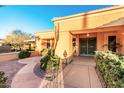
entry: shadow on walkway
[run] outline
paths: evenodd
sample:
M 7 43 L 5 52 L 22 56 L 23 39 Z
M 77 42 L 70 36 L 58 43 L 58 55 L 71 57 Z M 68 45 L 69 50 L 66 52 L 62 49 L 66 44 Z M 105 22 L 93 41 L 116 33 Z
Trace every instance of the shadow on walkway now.
M 40 67 L 40 63 L 37 63 L 34 68 L 33 70 L 34 74 L 40 78 L 43 78 L 45 74 L 45 73 Z

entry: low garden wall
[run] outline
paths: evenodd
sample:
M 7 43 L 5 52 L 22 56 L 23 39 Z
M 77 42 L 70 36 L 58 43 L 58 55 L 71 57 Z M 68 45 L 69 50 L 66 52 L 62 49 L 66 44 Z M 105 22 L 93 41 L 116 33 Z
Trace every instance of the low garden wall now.
M 8 61 L 11 60 L 18 59 L 18 52 L 13 52 L 9 53 L 1 53 L 0 56 L 0 62 Z
M 96 54 L 96 68 L 100 73 L 101 76 L 105 82 L 106 87 L 111 88 L 120 88 L 124 87 L 124 57 L 122 55 L 115 53 L 114 53 L 110 51 L 105 52 L 101 51 L 97 51 Z
M 31 53 L 31 57 L 36 56 L 38 56 L 40 54 L 36 51 L 32 51 Z
M 73 59 L 73 53 L 72 55 L 66 58 L 61 59 L 61 62 L 65 64 L 69 64 Z
M 0 56 L 0 62 L 3 62 L 13 60 L 18 59 L 18 53 L 20 52 L 12 52 L 10 53 L 1 53 Z M 34 51 L 31 52 L 31 57 L 39 55 L 38 54 L 38 53 Z

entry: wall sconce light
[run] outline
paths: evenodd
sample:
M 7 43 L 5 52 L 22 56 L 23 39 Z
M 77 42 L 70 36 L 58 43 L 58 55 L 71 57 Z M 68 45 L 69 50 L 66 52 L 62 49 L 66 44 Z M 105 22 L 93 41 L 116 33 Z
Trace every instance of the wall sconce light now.
M 89 33 L 87 33 L 87 37 L 89 37 Z
M 124 35 L 124 33 L 121 34 Z

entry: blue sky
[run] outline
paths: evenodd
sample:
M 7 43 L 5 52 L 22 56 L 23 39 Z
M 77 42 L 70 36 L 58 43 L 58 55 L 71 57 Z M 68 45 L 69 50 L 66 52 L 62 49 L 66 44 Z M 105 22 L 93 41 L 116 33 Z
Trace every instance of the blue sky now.
M 55 17 L 60 17 L 74 14 L 84 12 L 95 10 L 108 7 L 112 7 L 111 6 L 105 5 L 72 5 L 64 6 L 66 5 L 60 6 L 61 5 L 55 6 L 48 6 L 44 5 L 38 6 L 37 5 L 31 6 L 32 5 L 24 6 L 25 5 L 17 6 L 11 6 L 13 5 L 9 6 L 0 7 L 0 38 L 3 38 L 12 31 L 17 29 L 18 30 L 23 30 L 21 31 L 30 33 L 34 34 L 37 31 L 41 31 L 46 30 L 53 29 L 53 22 L 50 20 Z

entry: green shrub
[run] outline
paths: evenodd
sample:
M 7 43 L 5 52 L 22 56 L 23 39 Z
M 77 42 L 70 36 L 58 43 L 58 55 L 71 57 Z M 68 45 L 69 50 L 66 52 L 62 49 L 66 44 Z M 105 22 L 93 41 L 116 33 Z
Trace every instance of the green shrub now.
M 41 68 L 44 70 L 46 70 L 47 64 L 50 58 L 50 55 L 47 54 L 43 56 L 42 57 L 40 61 L 41 63 Z
M 5 88 L 6 86 L 7 77 L 5 77 L 5 73 L 2 71 L 0 71 L 0 88 Z
M 56 55 L 50 57 L 50 62 L 52 66 L 55 70 L 58 70 L 59 66 L 60 58 Z
M 41 56 L 47 54 L 46 51 L 47 53 L 47 49 L 42 49 L 41 52 Z
M 44 49 L 45 53 L 44 51 L 44 56 L 43 54 L 40 61 L 41 63 L 41 69 L 46 70 L 44 71 L 48 70 L 46 71 L 51 71 L 52 69 L 56 69 L 57 70 L 59 63 L 59 57 L 54 55 L 54 49 Z M 43 52 L 43 51 L 42 50 L 42 52 Z
M 55 49 L 51 48 L 53 49 L 48 50 L 50 51 L 50 55 L 53 56 L 55 55 Z
M 56 56 L 50 56 L 50 59 L 46 62 L 46 66 L 45 70 L 48 72 L 51 72 L 54 68 L 54 71 L 58 70 L 59 66 L 59 58 Z
M 55 52 L 55 49 L 51 48 L 53 49 L 45 48 L 47 49 L 42 49 L 41 52 L 41 56 L 47 55 L 45 54 L 52 55 L 53 56 Z
M 31 53 L 32 52 L 26 51 L 21 51 L 18 55 L 19 58 L 21 59 L 25 58 L 30 57 Z
M 105 52 L 101 51 L 97 51 L 96 54 L 96 68 L 100 71 L 103 78 L 106 84 L 106 86 L 111 88 L 112 87 L 116 87 L 114 88 L 119 87 L 124 87 L 124 57 L 123 59 L 122 55 L 114 53 L 113 53 L 110 51 Z

